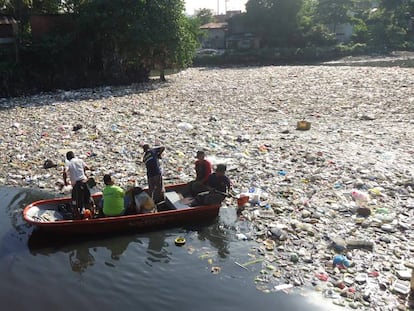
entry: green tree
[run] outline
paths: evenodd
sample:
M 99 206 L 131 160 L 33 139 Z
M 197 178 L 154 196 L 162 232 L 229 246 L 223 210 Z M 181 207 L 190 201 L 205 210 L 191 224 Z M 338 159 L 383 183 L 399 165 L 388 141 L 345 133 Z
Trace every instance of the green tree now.
M 297 45 L 298 31 L 297 15 L 302 5 L 303 0 L 249 0 L 246 4 L 246 20 L 250 29 L 260 37 L 261 37 L 263 45 L 272 47 L 277 46 L 293 46 Z
M 387 48 L 400 48 L 404 46 L 407 40 L 410 40 L 408 33 L 410 20 L 414 12 L 414 1 L 410 0 L 381 0 L 378 10 L 369 16 L 368 23 L 372 36 L 372 41 L 378 44 L 382 44 Z
M 317 21 L 316 14 L 317 10 L 318 0 L 304 0 L 303 4 L 298 14 L 298 19 L 299 31 L 302 37 L 302 42 L 301 47 L 312 46 L 319 46 L 332 45 L 335 41 L 335 36 L 330 33 L 327 27 L 323 24 Z
M 350 11 L 353 7 L 353 0 L 319 0 L 316 9 L 317 20 L 323 24 L 328 25 L 332 25 L 334 34 L 336 31 L 336 27 L 338 24 L 342 24 L 350 22 L 350 17 L 349 15 Z
M 145 14 L 143 23 L 147 28 L 142 37 L 141 43 L 144 49 L 142 53 L 149 67 L 160 70 L 160 79 L 165 81 L 165 69 L 170 68 L 182 68 L 187 66 L 191 63 L 197 44 L 197 39 L 193 34 L 190 23 L 183 13 L 184 9 L 183 1 L 179 0 L 152 0 L 145 3 Z
M 31 4 L 31 0 L 0 0 L 0 14 L 4 14 L 11 15 L 17 20 L 20 22 L 20 28 L 27 28 L 28 23 Z
M 61 12 L 61 0 L 32 0 L 31 7 L 31 12 L 34 13 L 45 13 L 49 14 L 53 13 L 57 13 Z
M 196 15 L 196 20 L 197 18 L 201 26 L 202 25 L 215 21 L 214 20 L 214 18 L 212 10 L 205 8 L 202 9 L 199 9 Z

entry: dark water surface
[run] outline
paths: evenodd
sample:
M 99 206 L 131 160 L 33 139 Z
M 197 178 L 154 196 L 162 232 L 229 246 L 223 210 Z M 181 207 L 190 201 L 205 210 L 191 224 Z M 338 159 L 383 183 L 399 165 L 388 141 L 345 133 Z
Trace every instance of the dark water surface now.
M 335 310 L 335 305 L 322 299 L 320 294 L 298 290 L 288 293 L 282 291 L 265 293 L 257 289 L 254 280 L 261 270 L 260 264 L 250 266 L 248 271 L 238 266 L 233 262 L 245 263 L 252 259 L 247 254 L 255 244 L 251 242 L 238 241 L 235 236 L 235 229 L 238 225 L 234 209 L 222 208 L 219 219 L 210 225 L 191 229 L 178 228 L 152 232 L 90 238 L 65 239 L 41 234 L 22 221 L 22 208 L 30 202 L 54 195 L 25 189 L 0 187 L 0 269 L 1 273 L 0 290 L 1 310 L 193 310 Z M 178 236 L 185 236 L 187 243 L 182 247 L 175 246 L 174 239 Z M 211 273 L 213 266 L 221 269 L 218 274 Z

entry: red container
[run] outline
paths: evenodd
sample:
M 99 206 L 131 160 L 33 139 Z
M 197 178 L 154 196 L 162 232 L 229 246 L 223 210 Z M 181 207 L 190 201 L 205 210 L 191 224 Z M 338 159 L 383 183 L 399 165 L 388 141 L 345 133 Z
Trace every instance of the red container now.
M 249 196 L 242 196 L 237 199 L 237 203 L 239 207 L 243 206 L 247 203 L 249 202 Z

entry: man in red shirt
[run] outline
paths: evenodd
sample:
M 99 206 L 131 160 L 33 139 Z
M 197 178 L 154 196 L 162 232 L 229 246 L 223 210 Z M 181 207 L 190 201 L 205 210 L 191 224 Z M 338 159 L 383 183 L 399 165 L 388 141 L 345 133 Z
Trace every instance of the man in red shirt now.
M 205 159 L 205 152 L 203 151 L 197 151 L 195 166 L 196 176 L 196 181 L 200 182 L 204 185 L 206 183 L 208 178 L 212 173 L 212 166 L 211 162 Z
M 201 151 L 197 151 L 195 166 L 196 177 L 194 181 L 190 182 L 189 186 L 191 191 L 194 195 L 207 190 L 206 185 L 207 181 L 209 177 L 212 173 L 212 166 L 211 162 L 206 159 L 205 158 L 205 152 L 200 150 Z

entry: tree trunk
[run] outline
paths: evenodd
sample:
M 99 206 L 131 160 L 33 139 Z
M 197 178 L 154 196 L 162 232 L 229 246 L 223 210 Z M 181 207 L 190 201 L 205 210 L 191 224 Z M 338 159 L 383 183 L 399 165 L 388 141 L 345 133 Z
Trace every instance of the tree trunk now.
M 161 69 L 160 70 L 160 79 L 163 83 L 164 82 L 166 81 L 164 68 L 163 68 Z

